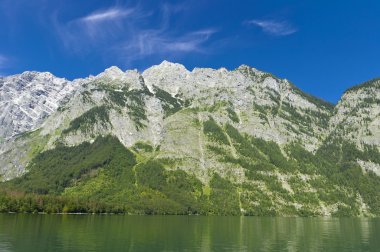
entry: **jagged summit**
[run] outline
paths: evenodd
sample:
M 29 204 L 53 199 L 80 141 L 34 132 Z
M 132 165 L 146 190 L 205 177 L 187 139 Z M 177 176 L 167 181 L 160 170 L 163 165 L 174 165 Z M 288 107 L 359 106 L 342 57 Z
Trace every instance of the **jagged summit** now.
M 237 69 L 236 67 L 236 70 L 244 71 L 251 70 L 256 70 L 257 72 L 257 69 L 245 64 L 240 65 Z
M 51 73 L 49 72 L 26 71 L 23 73 L 5 77 L 2 78 L 9 80 L 22 80 L 22 82 L 32 84 L 39 84 L 45 81 L 50 81 L 54 79 L 58 80 L 58 79 L 66 81 L 66 79 L 57 77 Z
M 76 90 L 79 84 L 78 82 L 71 82 L 65 79 L 56 77 L 52 74 L 48 72 L 40 72 L 28 71 L 21 74 L 5 77 L 2 80 L 2 84 L 0 87 L 0 101 L 2 108 L 0 115 L 1 128 L 0 129 L 0 137 L 7 138 L 38 127 L 47 116 L 56 111 L 62 102 Z
M 166 60 L 165 60 L 160 63 L 161 64 L 151 66 L 142 72 L 142 75 L 150 74 L 149 73 L 154 71 L 161 72 L 185 72 L 189 73 L 189 72 L 184 65 L 177 63 L 170 62 Z
M 12 114 L 3 113 L 3 121 L 7 123 L 7 133 L 0 134 L 0 136 L 7 137 L 38 127 L 43 118 L 55 112 L 65 98 L 69 98 L 85 84 L 95 81 L 120 89 L 124 87 L 131 89 L 143 89 L 145 85 L 151 92 L 155 94 L 155 86 L 174 96 L 180 96 L 187 100 L 193 100 L 195 104 L 211 104 L 220 100 L 234 103 L 234 106 L 247 106 L 248 98 L 255 100 L 257 104 L 269 106 L 273 103 L 287 98 L 294 106 L 316 108 L 313 104 L 298 95 L 294 96 L 286 83 L 271 75 L 245 65 L 240 66 L 236 71 L 229 71 L 224 68 L 217 69 L 207 68 L 194 68 L 191 72 L 181 64 L 165 61 L 157 65 L 153 66 L 140 73 L 136 70 L 128 70 L 124 72 L 119 68 L 115 66 L 110 67 L 96 76 L 72 81 L 56 77 L 50 73 L 26 72 L 20 75 L 5 77 L 2 82 L 8 83 L 2 87 L 3 102 L 14 109 L 19 110 L 16 118 L 11 119 Z M 5 86 L 18 92 L 27 92 L 29 97 L 24 99 L 24 104 L 20 102 L 20 96 L 16 99 L 6 98 L 9 94 Z M 44 109 L 34 108 L 37 100 Z M 41 99 L 40 94 L 46 95 L 47 101 Z M 15 124 L 12 129 L 8 126 Z M 18 123 L 25 126 L 16 126 Z M 29 102 L 30 98 L 35 102 Z M 260 83 L 260 85 L 253 84 Z
M 115 66 L 112 66 L 110 67 L 106 69 L 105 69 L 104 73 L 106 74 L 113 75 L 117 75 L 115 76 L 122 74 L 123 72 L 119 67 Z
M 119 67 L 115 66 L 111 66 L 103 71 L 103 72 L 99 74 L 94 78 L 108 78 L 112 80 L 119 79 L 123 79 L 125 76 L 125 74 Z
M 154 90 L 153 86 L 157 86 L 162 88 L 171 94 L 176 95 L 181 87 L 181 86 L 185 85 L 186 81 L 190 74 L 190 73 L 183 65 L 166 61 L 163 61 L 161 64 L 153 66 L 147 69 L 142 73 L 145 83 L 150 90 Z
M 19 75 L 24 78 L 33 78 L 38 76 L 45 77 L 55 77 L 52 73 L 48 72 L 29 71 L 25 71 Z
M 145 75 L 153 71 L 174 72 L 184 72 L 189 73 L 189 69 L 188 71 L 185 66 L 179 63 L 175 63 L 164 60 L 160 64 L 151 66 L 151 67 L 143 71 L 142 75 Z
M 179 63 L 172 62 L 165 60 L 164 60 L 157 66 L 164 67 L 178 67 L 185 68 L 184 65 L 183 65 Z

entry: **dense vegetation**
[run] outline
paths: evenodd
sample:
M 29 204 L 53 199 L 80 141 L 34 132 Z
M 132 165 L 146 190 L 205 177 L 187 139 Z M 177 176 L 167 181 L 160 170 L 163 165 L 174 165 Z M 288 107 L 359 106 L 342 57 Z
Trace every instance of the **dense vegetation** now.
M 91 129 L 98 123 L 103 126 L 107 126 L 109 122 L 109 119 L 108 110 L 106 106 L 96 106 L 87 111 L 77 118 L 70 122 L 70 127 L 66 129 L 62 132 L 64 133 L 68 133 L 74 131 L 80 130 L 83 132 L 90 132 Z
M 239 118 L 236 112 L 230 107 L 229 107 L 225 110 L 227 110 L 228 116 L 231 120 L 232 121 L 236 123 L 239 123 Z
M 127 149 L 114 137 L 99 137 L 93 144 L 86 143 L 73 147 L 59 146 L 55 149 L 38 154 L 29 167 L 29 172 L 22 177 L 3 183 L 0 195 L 0 212 L 29 212 L 66 213 L 75 212 L 98 213 L 119 213 L 124 212 L 142 214 L 239 214 L 233 184 L 217 175 L 212 179 L 210 186 L 206 188 L 196 177 L 180 170 L 166 170 L 163 164 L 171 163 L 166 160 L 160 160 L 148 159 L 144 162 L 136 164 L 135 154 Z M 138 143 L 132 148 L 136 151 L 142 150 L 150 152 L 154 149 L 148 143 Z
M 242 185 L 241 205 L 248 215 L 270 215 L 283 214 L 307 216 L 319 214 L 315 211 L 322 202 L 326 204 L 338 204 L 334 215 L 359 215 L 358 194 L 362 197 L 364 202 L 370 207 L 372 214 L 380 215 L 380 177 L 371 172 L 364 173 L 355 160 L 359 159 L 380 164 L 380 154 L 376 148 L 369 146 L 365 147 L 363 151 L 358 150 L 355 145 L 340 139 L 325 143 L 316 154 L 312 154 L 296 143 L 290 144 L 285 150 L 287 158 L 275 142 L 269 142 L 240 133 L 236 128 L 228 124 L 223 129 L 211 119 L 205 123 L 210 124 L 206 133 L 210 140 L 227 146 L 226 134 L 230 137 L 232 144 L 238 155 L 233 156 L 227 148 L 210 144 L 207 148 L 219 156 L 219 161 L 237 165 L 245 169 L 245 177 L 252 182 L 247 182 Z M 287 182 L 291 188 L 286 190 L 277 176 L 277 171 L 290 178 Z M 293 204 L 302 204 L 303 208 L 296 209 Z M 310 190 L 310 186 L 318 190 Z
M 93 144 L 85 142 L 77 146 L 69 147 L 59 145 L 55 149 L 46 151 L 36 156 L 28 167 L 29 171 L 22 177 L 14 179 L 11 183 L 4 184 L 13 190 L 21 190 L 27 193 L 46 194 L 52 194 L 57 195 L 63 192 L 65 188 L 70 186 L 77 181 L 85 179 L 95 173 L 99 168 L 107 168 L 115 171 L 118 166 L 132 166 L 136 163 L 133 154 L 129 151 L 125 149 L 121 143 L 114 138 L 110 137 L 99 137 Z
M 367 145 L 363 150 L 358 150 L 355 145 L 340 139 L 327 139 L 324 145 L 314 154 L 307 151 L 298 143 L 294 143 L 282 149 L 275 143 L 262 140 L 242 133 L 231 124 L 221 125 L 211 117 L 202 123 L 203 132 L 208 142 L 207 148 L 219 162 L 225 163 L 229 167 L 239 167 L 243 169 L 246 180 L 240 183 L 231 182 L 228 178 L 216 172 L 212 174 L 208 183 L 201 182 L 197 177 L 184 171 L 176 169 L 176 161 L 168 158 L 155 158 L 154 154 L 159 149 L 145 142 L 138 142 L 128 150 L 115 138 L 110 136 L 97 138 L 93 143 L 85 143 L 72 147 L 60 145 L 56 148 L 38 154 L 28 166 L 29 172 L 23 176 L 1 184 L 0 193 L 0 212 L 27 212 L 68 213 L 72 212 L 103 213 L 162 214 L 273 215 L 307 216 L 319 214 L 320 204 L 335 205 L 334 216 L 360 215 L 360 199 L 366 204 L 371 214 L 380 216 L 380 178 L 371 172 L 364 173 L 355 161 L 359 159 L 380 164 L 380 154 L 376 148 Z
M 183 104 L 182 100 L 178 99 L 179 98 L 174 97 L 169 93 L 164 90 L 157 87 L 154 87 L 155 95 L 162 103 L 163 109 L 164 109 L 165 117 L 167 117 L 177 112 L 181 109 L 182 109 Z

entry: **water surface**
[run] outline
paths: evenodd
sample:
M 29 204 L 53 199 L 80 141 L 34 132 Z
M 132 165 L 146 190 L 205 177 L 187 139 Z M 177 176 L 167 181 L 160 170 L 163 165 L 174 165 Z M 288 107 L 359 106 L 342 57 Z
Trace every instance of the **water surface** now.
M 195 216 L 134 216 L 100 215 L 36 215 L 0 214 L 0 251 L 26 251 L 30 252 L 51 251 L 193 251 L 356 251 L 380 251 L 380 218 L 295 218 L 251 217 L 217 217 Z

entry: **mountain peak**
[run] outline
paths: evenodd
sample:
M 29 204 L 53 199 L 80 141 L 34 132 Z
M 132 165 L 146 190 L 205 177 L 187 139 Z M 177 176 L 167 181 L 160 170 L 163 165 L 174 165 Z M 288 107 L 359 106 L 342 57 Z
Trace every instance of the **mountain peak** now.
M 177 63 L 172 62 L 165 60 L 158 65 L 156 65 L 150 68 L 160 68 L 169 69 L 180 70 L 188 72 L 188 71 L 184 65 Z
M 263 73 L 263 72 L 257 69 L 245 64 L 240 65 L 237 69 L 236 67 L 236 71 L 238 71 L 248 73 Z
M 167 61 L 168 60 L 164 60 L 158 65 L 165 66 L 172 66 L 181 65 L 181 64 L 173 62 Z
M 144 71 L 142 75 L 149 90 L 153 91 L 153 85 L 157 86 L 165 90 L 173 95 L 177 94 L 177 93 L 184 80 L 186 79 L 190 72 L 186 69 L 184 65 L 178 63 L 174 63 L 164 60 L 161 64 L 152 66 Z M 178 85 L 179 82 L 181 85 Z
M 112 66 L 108 68 L 103 72 L 96 76 L 101 78 L 103 77 L 107 77 L 114 80 L 115 79 L 122 78 L 124 76 L 124 72 L 119 68 L 116 66 Z
M 22 79 L 31 80 L 37 78 L 45 78 L 43 79 L 49 78 L 47 79 L 53 78 L 57 78 L 53 74 L 49 72 L 44 72 L 30 71 L 26 71 L 19 75 Z
M 123 72 L 119 67 L 115 66 L 110 66 L 110 67 L 105 69 L 105 72 Z
M 242 70 L 251 69 L 251 67 L 245 64 L 240 65 L 237 69 L 238 70 Z

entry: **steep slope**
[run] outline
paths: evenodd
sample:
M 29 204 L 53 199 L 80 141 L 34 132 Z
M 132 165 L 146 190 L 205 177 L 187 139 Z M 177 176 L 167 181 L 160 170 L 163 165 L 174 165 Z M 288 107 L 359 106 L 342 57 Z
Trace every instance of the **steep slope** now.
M 321 101 L 302 92 L 286 80 L 279 79 L 271 75 L 243 65 L 234 71 L 208 69 L 194 69 L 191 73 L 180 65 L 167 62 L 161 64 L 148 69 L 142 74 L 148 86 L 156 85 L 174 96 L 190 101 L 192 108 L 197 108 L 202 111 L 207 111 L 215 115 L 220 122 L 233 121 L 242 131 L 264 139 L 274 141 L 280 144 L 284 144 L 294 141 L 299 140 L 311 151 L 317 148 L 326 131 L 329 117 L 333 108 L 331 104 Z
M 373 145 L 380 146 L 380 79 L 375 79 L 349 89 L 345 92 L 341 99 L 336 106 L 334 115 L 331 119 L 331 133 L 343 138 L 354 143 L 359 147 L 363 147 L 365 145 Z
M 376 151 L 380 149 L 380 79 L 375 79 L 351 88 L 345 92 L 335 108 L 334 113 L 330 120 L 330 134 L 327 143 L 334 144 L 338 144 L 346 146 L 350 146 L 354 153 L 351 154 L 352 160 L 357 162 L 365 171 L 371 171 L 380 176 L 380 157 L 376 156 Z M 347 142 L 344 144 L 341 142 Z
M 61 78 L 58 78 L 49 73 L 27 72 L 21 73 L 23 74 L 0 78 L 0 102 L 1 106 L 0 123 L 2 127 L 0 129 L 0 139 L 5 139 L 16 135 L 26 131 L 33 130 L 39 127 L 45 118 L 54 112 L 65 100 L 69 99 L 71 94 L 78 88 L 79 82 L 71 82 Z
M 48 206 L 39 206 L 42 211 L 79 211 L 73 201 L 100 203 L 102 211 L 124 211 L 136 213 L 182 213 L 270 215 L 380 215 L 380 178 L 370 172 L 363 174 L 357 160 L 374 163 L 380 158 L 378 149 L 371 145 L 353 147 L 339 128 L 342 102 L 334 109 L 332 105 L 302 92 L 287 80 L 282 80 L 247 66 L 242 66 L 233 71 L 208 69 L 196 69 L 189 71 L 182 65 L 165 61 L 140 73 L 136 71 L 123 71 L 113 66 L 97 76 L 80 80 L 80 86 L 56 111 L 46 118 L 38 129 L 24 134 L 3 144 L 0 162 L 2 180 L 11 180 L 3 185 L 7 190 L 50 196 L 57 206 L 53 209 Z M 33 196 L 31 200 L 39 200 L 41 196 Z M 93 207 L 84 211 L 95 211 Z

